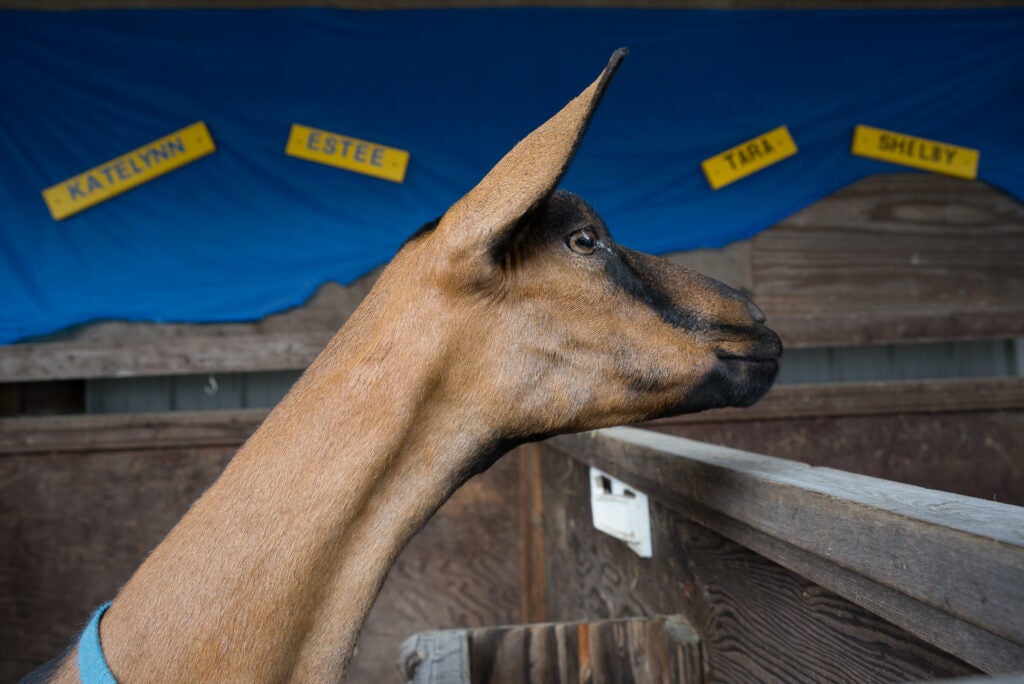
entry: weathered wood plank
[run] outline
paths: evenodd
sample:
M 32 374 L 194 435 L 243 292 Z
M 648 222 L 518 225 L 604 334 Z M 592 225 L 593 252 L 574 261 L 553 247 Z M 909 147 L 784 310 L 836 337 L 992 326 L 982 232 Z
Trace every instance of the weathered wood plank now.
M 670 655 L 672 659 L 671 668 L 672 676 L 676 682 L 704 682 L 704 676 L 699 635 L 690 623 L 683 616 L 675 615 L 666 618 L 665 627 L 669 640 Z
M 924 680 L 972 673 L 976 670 L 860 606 L 828 590 L 652 499 L 651 514 L 654 557 L 642 560 L 621 542 L 592 528 L 587 465 L 554 449 L 543 458 L 549 620 L 573 620 L 681 613 L 700 635 L 704 671 L 709 682 L 855 682 L 862 683 Z
M 914 485 L 1021 506 L 1024 498 L 1024 378 L 992 378 L 786 386 L 777 386 L 759 404 L 747 409 L 725 409 L 664 419 L 644 424 L 645 428 L 702 441 Z
M 834 592 L 865 609 L 902 627 L 909 633 L 983 670 L 1001 672 L 1018 670 L 1021 663 L 1021 650 L 1019 644 L 1002 638 L 962 620 L 953 619 L 946 613 L 927 604 L 908 597 L 903 593 L 836 564 L 830 560 L 804 550 L 709 510 L 689 509 L 694 519 L 759 554 L 797 572 L 804 579 L 824 587 L 835 587 Z
M 165 323 L 135 323 L 124 321 L 103 321 L 70 329 L 45 338 L 14 345 L 0 346 L 0 382 L 15 382 L 66 378 L 137 377 L 199 373 L 298 370 L 306 367 L 353 312 L 379 276 L 378 269 L 346 286 L 329 283 L 324 285 L 304 304 L 254 322 L 211 324 Z
M 749 408 L 727 408 L 651 421 L 650 426 L 668 426 L 715 422 L 740 422 L 802 418 L 906 414 L 932 414 L 950 412 L 982 412 L 1024 409 L 1024 377 L 995 377 L 913 381 L 887 381 L 855 383 L 787 385 L 776 386 L 760 402 Z
M 543 621 L 546 616 L 546 603 L 544 573 L 543 503 L 541 485 L 541 448 L 535 444 L 527 444 L 516 449 L 519 466 L 519 488 L 520 496 L 518 509 L 520 533 L 523 545 L 520 597 L 520 613 L 522 621 L 531 623 Z
M 703 681 L 699 636 L 681 615 L 590 622 L 526 624 L 418 634 L 404 642 L 399 653 L 399 666 L 409 683 L 520 684 L 696 684 Z
M 608 472 L 724 535 L 737 534 L 730 526 L 752 530 L 769 542 L 781 543 L 836 569 L 817 578 L 822 585 L 864 606 L 874 587 L 849 585 L 851 575 L 886 588 L 890 594 L 869 606 L 885 618 L 985 670 L 1001 672 L 1024 667 L 1024 617 L 1017 608 L 1024 603 L 1024 509 L 879 480 L 627 428 L 618 428 L 598 433 L 554 438 L 549 444 Z M 907 606 L 917 604 L 934 613 L 926 623 L 908 619 Z M 759 550 L 778 563 L 793 561 L 767 547 Z M 885 605 L 892 597 L 901 598 L 899 604 Z M 807 569 L 799 563 L 793 569 L 799 572 Z M 958 636 L 970 631 L 969 640 Z
M 802 313 L 784 309 L 779 303 L 769 300 L 764 311 L 769 311 L 769 322 L 782 338 L 787 348 L 805 348 L 949 341 L 954 340 L 1003 339 L 1024 335 L 1024 306 L 1017 304 L 973 310 L 967 308 L 943 309 L 925 306 L 917 310 L 896 312 L 885 311 L 884 302 L 878 302 L 872 309 L 864 311 L 821 310 Z M 856 287 L 851 283 L 835 287 Z M 755 296 L 759 304 L 766 299 Z M 864 275 L 862 283 L 871 276 Z
M 580 630 L 583 626 L 574 624 L 529 624 L 512 626 L 474 629 L 468 632 L 472 650 L 471 681 L 475 684 L 511 684 L 581 682 Z
M 24 417 L 0 419 L 0 454 L 64 453 L 214 446 L 239 446 L 262 422 L 268 413 L 268 409 L 242 409 L 244 410 L 157 413 Z
M 5 655 L 0 660 L 0 681 L 13 681 L 59 654 L 84 625 L 93 608 L 111 597 L 150 551 L 224 467 L 236 449 L 229 446 L 61 455 L 0 455 L 0 557 L 4 558 L 0 582 L 0 641 Z
M 982 183 L 922 174 L 891 174 L 865 178 L 806 208 L 752 239 L 751 256 L 756 300 L 789 346 L 843 345 L 1016 336 L 1024 334 L 1024 223 L 1024 204 Z
M 906 414 L 920 414 L 1004 411 L 1024 408 L 1024 378 L 992 378 L 914 382 L 854 383 L 839 385 L 776 386 L 761 402 L 749 409 L 725 409 L 655 421 L 650 424 L 660 430 L 693 424 L 751 422 L 791 419 Z M 16 454 L 55 451 L 88 451 L 143 447 L 157 443 L 169 446 L 187 444 L 240 444 L 263 420 L 268 412 L 264 409 L 246 409 L 237 411 L 187 412 L 102 416 L 55 416 L 0 419 L 0 454 Z
M 704 681 L 700 668 L 699 639 L 691 627 L 689 637 L 684 640 L 678 639 L 687 622 L 682 616 L 673 616 L 674 629 L 671 634 L 667 631 L 665 618 L 600 621 L 590 624 L 587 637 L 588 655 L 586 662 L 590 669 L 590 678 L 581 671 L 581 680 L 602 684 L 673 682 L 679 684 L 689 684 Z
M 823 466 L 897 482 L 1024 507 L 1024 410 L 987 412 L 959 412 L 795 418 L 776 420 L 734 421 L 648 426 L 655 430 L 710 443 L 763 453 L 816 466 Z
M 470 684 L 469 667 L 470 663 L 469 642 L 467 633 L 463 630 L 421 632 L 404 641 L 399 649 L 398 664 L 408 684 Z
M 0 377 L 6 382 L 60 379 L 116 377 L 299 369 L 307 367 L 326 344 L 334 332 L 293 332 L 252 335 L 176 337 L 157 338 L 142 344 L 132 343 L 46 342 L 0 346 Z

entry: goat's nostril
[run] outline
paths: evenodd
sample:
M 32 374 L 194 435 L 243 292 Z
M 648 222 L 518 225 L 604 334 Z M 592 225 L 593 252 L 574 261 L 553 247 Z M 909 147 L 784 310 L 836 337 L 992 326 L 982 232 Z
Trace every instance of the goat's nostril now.
M 766 323 L 767 318 L 763 311 L 755 304 L 751 300 L 746 300 L 746 307 L 750 315 L 756 323 Z

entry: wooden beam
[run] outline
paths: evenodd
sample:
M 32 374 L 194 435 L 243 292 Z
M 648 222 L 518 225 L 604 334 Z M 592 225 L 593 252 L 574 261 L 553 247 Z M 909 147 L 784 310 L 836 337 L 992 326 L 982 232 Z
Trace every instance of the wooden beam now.
M 540 447 L 535 444 L 526 444 L 518 448 L 518 524 L 524 549 L 521 555 L 520 620 L 525 623 L 541 622 L 546 619 L 545 568 L 543 529 L 543 501 L 541 483 Z
M 0 346 L 0 382 L 12 382 L 85 378 L 112 378 L 209 373 L 285 370 L 305 369 L 331 338 L 334 332 L 282 333 L 221 336 L 165 337 L 138 342 L 45 342 Z
M 1024 509 L 709 445 L 632 428 L 615 428 L 594 433 L 562 436 L 546 441 L 547 445 L 620 478 L 661 503 L 867 609 L 986 672 L 1024 671 L 1024 528 Z
M 964 307 L 939 309 L 934 307 L 911 308 L 900 311 L 885 311 L 880 306 L 873 310 L 851 311 L 821 310 L 797 312 L 782 305 L 768 303 L 769 323 L 781 336 L 787 348 L 810 348 L 834 346 L 857 346 L 891 344 L 1002 339 L 1024 336 L 1024 305 L 1010 305 L 973 310 L 968 303 Z M 837 290 L 855 291 L 856 285 L 836 285 Z M 760 303 L 764 299 L 755 295 L 755 299 Z
M 398 656 L 398 664 L 408 684 L 470 684 L 470 646 L 467 632 L 463 630 L 426 631 L 415 635 L 401 644 Z
M 909 381 L 886 381 L 854 383 L 786 385 L 776 386 L 758 404 L 748 408 L 727 408 L 651 421 L 650 425 L 660 427 L 701 423 L 746 422 L 800 418 L 911 414 L 932 414 L 950 412 L 980 412 L 1024 409 L 1024 377 L 994 377 Z
M 183 447 L 240 446 L 267 416 L 268 409 L 242 409 L 224 411 L 178 412 L 127 414 L 24 417 L 0 419 L 0 454 L 63 453 L 157 449 Z
M 590 682 L 594 684 L 697 684 L 704 681 L 699 636 L 682 615 L 577 622 L 542 623 L 426 632 L 412 636 L 401 645 L 398 662 L 408 684 L 505 684 L 509 682 Z

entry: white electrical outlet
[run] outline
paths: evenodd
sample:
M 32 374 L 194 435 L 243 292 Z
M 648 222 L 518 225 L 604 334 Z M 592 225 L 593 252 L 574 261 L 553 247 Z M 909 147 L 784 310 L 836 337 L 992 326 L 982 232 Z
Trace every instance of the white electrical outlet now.
M 595 468 L 590 468 L 591 503 L 593 523 L 595 528 L 627 543 L 629 547 L 641 557 L 648 558 L 652 556 L 649 504 L 647 496 L 622 482 Z

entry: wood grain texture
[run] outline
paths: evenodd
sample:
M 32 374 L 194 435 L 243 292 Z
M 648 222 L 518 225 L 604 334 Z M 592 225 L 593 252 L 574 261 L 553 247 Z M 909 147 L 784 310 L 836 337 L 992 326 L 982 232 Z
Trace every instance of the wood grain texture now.
M 653 559 L 641 559 L 620 542 L 593 530 L 590 520 L 587 465 L 555 451 L 544 459 L 544 493 L 546 514 L 549 619 L 566 620 L 652 615 L 670 611 L 683 613 L 700 635 L 704 672 L 707 682 L 887 682 L 920 680 L 968 674 L 975 670 L 861 607 L 660 504 L 652 501 Z
M 13 681 L 58 654 L 84 625 L 94 607 L 111 596 L 221 470 L 244 439 L 260 423 L 265 411 L 182 414 L 21 418 L 0 420 L 0 605 L 0 681 Z M 511 455 L 461 488 L 411 543 L 399 558 L 370 617 L 349 681 L 355 684 L 398 680 L 394 662 L 401 639 L 429 627 L 464 627 L 520 621 L 521 553 L 517 515 L 519 465 Z
M 189 412 L 166 412 L 147 414 L 79 415 L 10 418 L 0 419 L 0 454 L 65 453 L 207 446 L 239 446 L 262 422 L 268 413 L 267 409 L 246 409 L 233 411 Z
M 571 683 L 580 681 L 580 624 L 534 624 L 469 630 L 468 634 L 472 648 L 471 671 L 473 684 L 513 684 L 538 682 L 551 683 Z
M 119 342 L 53 342 L 0 346 L 0 377 L 6 382 L 77 378 L 127 377 L 205 373 L 300 369 L 308 366 L 333 335 L 333 331 L 242 334 L 228 336 L 162 337 L 143 343 L 128 338 Z
M 399 658 L 410 684 L 470 683 L 477 684 L 696 684 L 703 681 L 699 637 L 683 617 L 678 615 L 588 622 L 526 624 L 418 634 L 403 643 Z
M 890 620 L 920 637 L 987 671 L 1004 672 L 1024 668 L 1024 618 L 1016 608 L 1024 601 L 1024 509 L 889 482 L 627 428 L 617 428 L 597 434 L 557 437 L 548 444 L 611 473 L 679 512 L 743 544 Z
M 465 630 L 423 631 L 411 637 L 401 644 L 398 657 L 398 664 L 408 684 L 470 684 L 470 654 L 469 640 Z
M 946 413 L 1013 411 L 1024 409 L 1024 377 L 992 377 L 913 381 L 888 381 L 827 384 L 777 385 L 754 406 L 745 408 L 726 408 L 656 420 L 646 424 L 650 428 L 701 423 L 717 423 L 833 417 L 885 415 L 926 415 Z
M 521 621 L 529 623 L 543 621 L 546 615 L 546 603 L 544 573 L 543 501 L 541 486 L 541 447 L 535 444 L 527 444 L 516 450 L 519 467 L 519 503 L 518 507 L 520 535 L 522 539 L 520 606 Z
M 233 446 L 136 450 L 0 456 L 0 557 L 4 558 L 0 584 L 0 643 L 5 644 L 0 662 L 0 681 L 12 681 L 60 653 L 74 638 L 96 606 L 110 598 L 216 476 L 236 450 Z
M 1024 330 L 1024 205 L 983 183 L 923 174 L 888 174 L 863 179 L 804 209 L 751 239 L 751 253 L 755 298 L 788 346 L 856 345 L 914 341 L 1021 336 Z
M 685 616 L 677 615 L 666 618 L 665 627 L 669 640 L 670 657 L 672 658 L 671 668 L 672 676 L 677 682 L 701 682 L 705 679 L 699 635 L 695 628 L 686 620 Z

